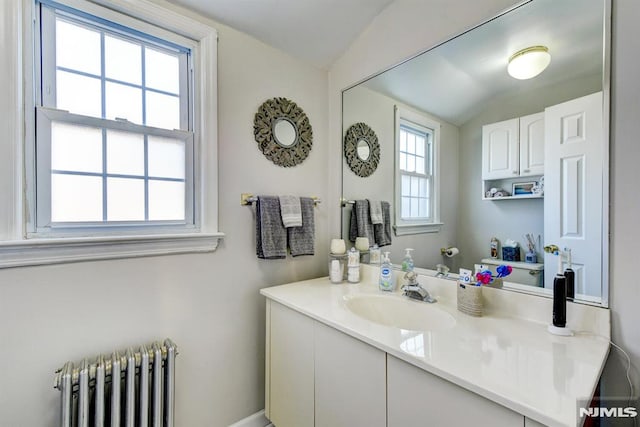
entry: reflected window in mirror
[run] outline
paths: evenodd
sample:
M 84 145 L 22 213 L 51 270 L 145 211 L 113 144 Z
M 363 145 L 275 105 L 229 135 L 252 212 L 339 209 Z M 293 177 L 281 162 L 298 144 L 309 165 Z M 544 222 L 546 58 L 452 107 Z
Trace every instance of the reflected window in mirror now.
M 439 169 L 437 163 L 437 147 L 440 124 L 418 113 L 396 107 L 396 127 L 395 202 L 396 210 L 394 227 L 397 235 L 414 234 L 438 231 L 440 225 L 437 199 L 439 190 L 437 184 L 438 180 L 436 174 Z

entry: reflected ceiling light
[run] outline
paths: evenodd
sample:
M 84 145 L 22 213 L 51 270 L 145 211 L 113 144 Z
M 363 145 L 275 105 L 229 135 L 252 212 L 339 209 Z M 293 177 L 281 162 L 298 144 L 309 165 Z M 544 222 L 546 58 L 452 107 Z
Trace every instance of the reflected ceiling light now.
M 508 70 L 509 75 L 517 79 L 523 80 L 532 78 L 538 75 L 550 64 L 551 57 L 546 46 L 533 46 L 521 50 L 512 55 L 509 59 Z

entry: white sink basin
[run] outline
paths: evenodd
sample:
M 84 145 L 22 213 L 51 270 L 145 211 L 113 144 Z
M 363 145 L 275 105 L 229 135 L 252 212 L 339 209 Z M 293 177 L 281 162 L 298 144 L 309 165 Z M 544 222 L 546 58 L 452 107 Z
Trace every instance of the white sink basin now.
M 437 307 L 437 303 L 433 304 L 417 301 L 412 301 L 396 295 L 349 295 L 344 297 L 346 307 L 355 314 L 374 323 L 406 330 L 423 331 L 431 331 L 449 329 L 456 324 L 454 317 L 445 311 Z

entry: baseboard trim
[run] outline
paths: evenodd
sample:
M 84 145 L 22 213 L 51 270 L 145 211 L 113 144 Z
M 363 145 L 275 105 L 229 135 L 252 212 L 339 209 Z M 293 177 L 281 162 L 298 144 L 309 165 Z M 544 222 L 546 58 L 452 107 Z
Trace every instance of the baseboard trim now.
M 265 412 L 266 411 L 262 410 L 249 416 L 229 426 L 230 427 L 273 427 L 269 420 L 264 416 Z

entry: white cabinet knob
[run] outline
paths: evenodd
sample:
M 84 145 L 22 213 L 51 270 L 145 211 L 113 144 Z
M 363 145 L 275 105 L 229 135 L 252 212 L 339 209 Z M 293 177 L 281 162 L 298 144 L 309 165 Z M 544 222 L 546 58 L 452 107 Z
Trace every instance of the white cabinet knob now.
M 517 175 L 518 173 L 518 172 L 514 170 L 513 172 L 512 170 L 512 174 Z
M 529 173 L 530 171 L 530 169 L 525 169 L 524 171 L 525 173 Z

